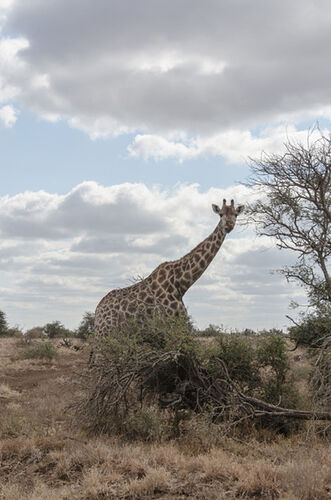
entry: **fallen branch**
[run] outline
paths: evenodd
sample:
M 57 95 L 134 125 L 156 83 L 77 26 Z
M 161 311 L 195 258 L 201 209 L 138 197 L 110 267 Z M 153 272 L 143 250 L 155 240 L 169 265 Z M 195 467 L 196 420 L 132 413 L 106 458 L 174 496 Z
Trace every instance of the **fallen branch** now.
M 124 352 L 117 356 L 104 357 L 84 374 L 82 385 L 86 391 L 86 397 L 76 405 L 80 419 L 88 426 L 95 426 L 95 422 L 101 422 L 99 429 L 111 419 L 123 422 L 128 414 L 135 411 L 145 403 L 158 404 L 160 408 L 175 412 L 189 410 L 199 414 L 210 410 L 215 421 L 223 420 L 237 424 L 244 419 L 257 419 L 262 417 L 307 420 L 331 420 L 331 412 L 308 411 L 284 408 L 245 394 L 230 377 L 224 361 L 218 358 L 213 359 L 220 369 L 210 372 L 192 353 L 179 350 L 161 351 L 144 347 L 140 350 Z

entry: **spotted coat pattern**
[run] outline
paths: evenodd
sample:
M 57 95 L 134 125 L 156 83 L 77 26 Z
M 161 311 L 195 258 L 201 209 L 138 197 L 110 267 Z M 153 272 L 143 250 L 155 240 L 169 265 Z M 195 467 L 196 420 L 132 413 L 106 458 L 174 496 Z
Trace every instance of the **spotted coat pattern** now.
M 241 206 L 235 209 L 233 199 L 229 207 L 224 199 L 222 209 L 213 204 L 213 211 L 220 215 L 220 220 L 214 231 L 191 251 L 183 257 L 177 260 L 160 264 L 149 276 L 137 283 L 125 288 L 112 290 L 101 300 L 96 309 L 95 320 L 95 330 L 98 335 L 105 336 L 131 318 L 140 321 L 147 317 L 151 317 L 156 314 L 164 314 L 168 316 L 187 314 L 182 298 L 186 292 L 203 273 L 214 258 L 221 246 L 227 233 L 234 228 L 237 215 L 245 208 Z

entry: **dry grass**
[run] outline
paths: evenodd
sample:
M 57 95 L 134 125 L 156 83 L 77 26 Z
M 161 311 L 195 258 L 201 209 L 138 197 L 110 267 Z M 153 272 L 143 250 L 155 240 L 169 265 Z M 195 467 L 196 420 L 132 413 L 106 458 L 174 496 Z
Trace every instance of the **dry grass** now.
M 224 446 L 196 456 L 188 455 L 172 442 L 155 446 L 141 443 L 123 445 L 119 440 L 94 438 L 84 443 L 55 438 L 41 439 L 17 438 L 4 441 L 1 446 L 2 476 L 1 498 L 52 498 L 63 499 L 74 498 L 87 499 L 110 498 L 236 498 L 325 499 L 330 498 L 330 487 L 328 473 L 331 469 L 330 449 L 324 444 L 315 445 L 313 449 L 308 449 L 302 444 L 281 442 L 270 446 L 258 444 L 256 448 L 243 444 L 233 448 L 233 443 L 225 441 Z
M 1 339 L 0 352 L 0 471 L 0 500 L 20 500 L 25 497 L 31 500 L 65 500 L 134 499 L 158 498 L 173 499 L 230 499 L 251 498 L 293 500 L 325 500 L 331 497 L 331 458 L 330 447 L 327 442 L 308 438 L 304 433 L 290 439 L 279 438 L 263 441 L 261 435 L 252 436 L 242 441 L 225 438 L 213 441 L 212 429 L 201 429 L 198 422 L 192 424 L 185 439 L 162 443 L 123 442 L 120 438 L 100 437 L 89 438 L 71 427 L 69 415 L 64 411 L 76 391 L 71 377 L 87 360 L 88 350 L 76 352 L 60 349 L 58 359 L 49 363 L 33 360 L 15 361 L 17 354 L 13 339 Z M 5 363 L 4 359 L 13 361 Z

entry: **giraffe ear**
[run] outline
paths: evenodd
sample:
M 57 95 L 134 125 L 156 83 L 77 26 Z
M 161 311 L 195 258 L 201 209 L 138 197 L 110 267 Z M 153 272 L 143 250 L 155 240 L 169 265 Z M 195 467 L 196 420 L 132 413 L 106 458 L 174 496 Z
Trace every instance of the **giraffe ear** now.
M 244 205 L 240 205 L 236 210 L 236 215 L 239 215 L 242 211 L 243 213 L 244 207 L 245 209 Z
M 218 205 L 214 204 L 212 204 L 212 208 L 214 212 L 221 216 L 222 216 L 221 210 Z

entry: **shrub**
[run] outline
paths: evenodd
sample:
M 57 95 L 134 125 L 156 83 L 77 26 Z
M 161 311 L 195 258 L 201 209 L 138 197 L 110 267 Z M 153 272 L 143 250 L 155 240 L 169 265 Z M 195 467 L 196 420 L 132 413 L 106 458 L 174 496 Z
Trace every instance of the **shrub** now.
M 193 329 L 186 317 L 161 319 L 152 318 L 141 325 L 134 321 L 128 322 L 119 330 L 107 338 L 94 339 L 95 362 L 92 368 L 83 374 L 82 382 L 87 389 L 86 396 L 75 405 L 80 422 L 92 432 L 104 431 L 134 434 L 133 430 L 134 422 L 139 428 L 139 435 L 148 440 L 148 421 L 153 428 L 154 424 L 150 423 L 160 419 L 158 412 L 150 409 L 167 407 L 169 402 L 179 398 L 177 390 L 184 390 L 185 380 L 200 352 L 200 344 L 194 337 Z M 187 394 L 185 406 L 194 405 L 194 392 Z
M 86 339 L 92 335 L 94 331 L 94 314 L 90 312 L 86 312 L 84 315 L 82 320 L 76 332 L 76 336 L 83 339 Z
M 283 404 L 285 393 L 289 393 L 291 384 L 286 381 L 286 375 L 289 369 L 289 363 L 287 354 L 287 350 L 285 338 L 278 333 L 275 335 L 269 336 L 259 339 L 258 345 L 256 353 L 258 361 L 261 367 L 265 369 L 263 380 L 261 385 L 263 398 L 270 403 L 279 404 L 281 400 Z
M 5 313 L 2 311 L 0 311 L 0 336 L 3 335 L 7 335 L 8 333 L 8 325 L 6 319 Z
M 209 325 L 206 329 L 202 330 L 198 330 L 196 333 L 198 337 L 204 337 L 208 338 L 213 337 L 217 337 L 220 335 L 222 335 L 222 328 L 212 324 L 209 324 Z
M 129 415 L 127 419 L 123 423 L 123 434 L 129 439 L 140 440 L 145 441 L 158 442 L 171 437 L 171 427 L 169 424 L 169 416 L 156 407 L 151 406 L 144 408 L 137 408 L 135 412 Z
M 154 318 L 142 325 L 132 321 L 107 338 L 94 338 L 94 364 L 82 374 L 82 398 L 74 404 L 78 421 L 90 433 L 111 432 L 146 440 L 157 439 L 161 436 L 178 437 L 183 423 L 199 415 L 207 420 L 203 432 L 215 425 L 224 424 L 224 432 L 231 432 L 239 424 L 254 420 L 259 425 L 276 424 L 276 428 L 287 430 L 278 423 L 284 423 L 284 417 L 296 418 L 299 412 L 273 406 L 268 403 L 279 403 L 279 395 L 285 401 L 295 403 L 295 393 L 291 380 L 286 380 L 287 366 L 285 339 L 280 335 L 268 336 L 259 340 L 257 350 L 252 347 L 257 343 L 256 338 L 241 337 L 237 334 L 219 336 L 205 347 L 197 338 L 187 318 Z M 267 401 L 258 400 L 262 393 Z
M 250 390 L 254 388 L 259 384 L 260 380 L 258 365 L 256 362 L 254 350 L 246 338 L 238 334 L 224 334 L 216 338 L 216 348 L 214 352 L 214 356 L 223 360 L 227 367 L 230 377 L 235 381 L 240 384 L 240 387 L 245 390 Z
M 314 350 L 314 369 L 310 383 L 313 396 L 313 401 L 316 408 L 328 410 L 331 406 L 331 335 L 327 338 L 326 338 L 318 351 Z
M 310 385 L 315 409 L 326 409 L 330 408 L 331 398 L 331 306 L 327 304 L 321 305 L 312 313 L 303 315 L 299 324 L 289 328 L 290 338 L 296 342 L 296 346 L 304 346 L 308 348 L 308 351 L 313 360 L 313 369 L 310 381 Z
M 19 339 L 23 337 L 23 333 L 21 329 L 17 326 L 10 328 L 7 329 L 7 331 L 6 335 L 11 337 L 18 338 L 20 338 Z
M 317 310 L 310 314 L 302 315 L 300 323 L 289 328 L 289 333 L 290 337 L 296 344 L 296 346 L 317 347 L 323 343 L 323 339 L 329 335 L 331 331 L 331 309 L 330 305 L 319 306 Z
M 30 340 L 32 339 L 43 338 L 44 334 L 44 328 L 42 327 L 34 327 L 26 331 L 25 335 L 26 339 Z
M 262 338 L 258 341 L 257 357 L 259 361 L 262 366 L 270 366 L 274 373 L 278 382 L 281 383 L 285 380 L 286 373 L 289 368 L 289 363 L 288 359 L 287 352 L 286 342 L 284 337 L 279 335 L 273 335 L 273 336 Z
M 22 357 L 25 359 L 46 359 L 51 360 L 57 357 L 59 355 L 58 354 L 51 342 L 40 342 L 31 348 L 24 351 Z
M 74 335 L 73 334 L 70 330 L 66 329 L 62 323 L 58 321 L 54 321 L 54 322 L 46 324 L 43 328 L 43 334 L 49 338 L 67 337 L 71 337 Z

